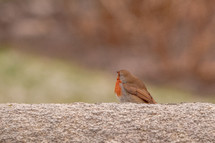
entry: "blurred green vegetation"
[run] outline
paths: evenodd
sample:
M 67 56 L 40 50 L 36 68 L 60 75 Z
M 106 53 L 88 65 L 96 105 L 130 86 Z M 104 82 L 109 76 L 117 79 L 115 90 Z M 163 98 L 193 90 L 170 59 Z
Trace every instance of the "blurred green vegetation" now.
M 5 48 L 0 48 L 0 103 L 16 102 L 17 103 L 60 103 L 83 102 L 95 103 L 98 102 L 118 102 L 113 91 L 114 91 L 115 81 L 115 76 L 107 73 L 103 71 L 91 70 L 73 63 L 62 60 L 49 58 L 33 55 L 22 53 L 12 50 Z M 207 97 L 195 96 L 188 92 L 177 89 L 166 87 L 158 87 L 151 85 L 146 84 L 149 90 L 157 102 L 162 103 L 194 102 L 210 102 L 215 103 L 215 99 L 213 96 Z
M 63 61 L 42 57 L 32 56 L 18 52 L 10 50 L 1 50 L 0 53 L 0 102 L 36 103 L 59 103 L 82 102 L 100 102 L 104 101 L 109 102 L 113 102 L 116 100 L 113 93 L 113 78 L 105 73 L 82 68 L 74 64 Z
M 215 103 L 215 97 L 210 95 L 196 95 L 196 94 L 189 91 L 184 90 L 169 86 L 162 86 L 156 87 L 158 86 L 153 86 L 149 88 L 148 89 L 158 103 L 173 103 L 190 102 L 202 102 Z

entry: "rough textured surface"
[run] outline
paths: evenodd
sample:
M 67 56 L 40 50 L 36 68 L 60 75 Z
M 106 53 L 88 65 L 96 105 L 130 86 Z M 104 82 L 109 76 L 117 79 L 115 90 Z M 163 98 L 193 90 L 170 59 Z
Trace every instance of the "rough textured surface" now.
M 0 104 L 0 142 L 64 142 L 121 142 L 182 142 L 215 142 L 215 104 L 203 103 L 188 103 L 168 105 L 164 105 L 130 104 L 132 103 L 125 104 L 107 103 L 97 104 L 75 103 L 73 104 Z

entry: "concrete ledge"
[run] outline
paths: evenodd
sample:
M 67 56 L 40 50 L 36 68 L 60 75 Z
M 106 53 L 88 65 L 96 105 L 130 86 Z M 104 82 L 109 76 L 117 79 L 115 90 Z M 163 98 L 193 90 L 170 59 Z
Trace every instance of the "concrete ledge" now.
M 0 142 L 79 142 L 135 142 L 133 143 L 142 142 L 215 142 L 215 104 L 203 103 L 187 103 L 171 105 L 162 105 L 158 104 L 154 105 L 140 104 L 130 104 L 132 103 L 125 104 L 107 103 L 97 104 L 75 103 L 73 104 L 0 104 Z

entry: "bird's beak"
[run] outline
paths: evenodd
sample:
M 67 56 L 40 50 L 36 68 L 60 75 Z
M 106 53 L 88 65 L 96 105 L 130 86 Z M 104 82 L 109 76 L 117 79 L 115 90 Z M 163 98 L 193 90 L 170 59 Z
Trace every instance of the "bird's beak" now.
M 120 76 L 120 71 L 117 71 L 118 76 Z

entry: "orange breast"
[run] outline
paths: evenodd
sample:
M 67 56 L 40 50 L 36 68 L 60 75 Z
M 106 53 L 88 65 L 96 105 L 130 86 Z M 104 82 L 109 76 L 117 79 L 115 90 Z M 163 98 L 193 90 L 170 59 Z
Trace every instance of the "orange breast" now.
M 121 96 L 121 88 L 119 84 L 122 82 L 120 80 L 118 76 L 115 87 L 115 94 L 116 92 L 117 96 Z

